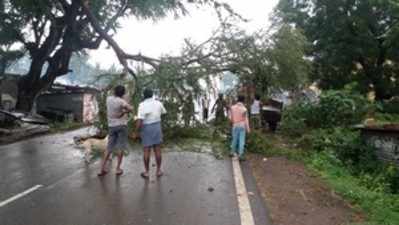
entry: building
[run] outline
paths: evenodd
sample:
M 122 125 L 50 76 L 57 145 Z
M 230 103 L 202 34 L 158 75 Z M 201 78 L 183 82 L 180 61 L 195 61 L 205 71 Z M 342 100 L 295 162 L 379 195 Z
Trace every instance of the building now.
M 58 84 L 54 84 L 49 90 L 43 93 L 37 98 L 36 105 L 36 109 L 37 113 L 42 115 L 49 119 L 57 121 L 71 121 L 89 124 L 93 123 L 98 113 L 98 105 L 97 96 L 99 93 L 98 89 L 88 87 L 72 86 Z

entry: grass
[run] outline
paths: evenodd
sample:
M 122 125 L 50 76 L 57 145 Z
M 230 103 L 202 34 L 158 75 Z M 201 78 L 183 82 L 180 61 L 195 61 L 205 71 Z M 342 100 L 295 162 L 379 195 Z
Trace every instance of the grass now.
M 376 113 L 375 118 L 377 124 L 386 124 L 395 123 L 399 123 L 399 114 L 395 114 L 381 113 Z
M 268 141 L 268 148 L 261 151 L 257 151 L 256 153 L 268 156 L 283 156 L 296 161 L 302 161 L 308 169 L 319 175 L 334 191 L 342 196 L 346 200 L 356 209 L 364 213 L 367 217 L 367 221 L 358 225 L 399 225 L 399 194 L 390 194 L 380 190 L 371 189 L 362 181 L 361 177 L 354 176 L 341 164 L 336 159 L 326 152 L 315 152 L 300 150 L 295 143 L 291 138 L 291 143 L 287 143 L 284 137 L 277 135 L 268 135 L 262 137 Z
M 352 204 L 355 208 L 360 209 L 366 214 L 368 222 L 364 224 L 393 225 L 399 225 L 399 195 L 390 194 L 378 191 L 371 190 L 362 183 L 360 178 L 352 176 L 349 170 L 337 164 L 325 153 L 317 153 L 304 160 L 308 168 L 318 173 L 334 191 L 338 193 Z
M 55 122 L 50 124 L 49 123 L 50 128 L 50 132 L 53 133 L 65 131 L 67 131 L 79 128 L 84 127 L 84 124 L 76 122 Z

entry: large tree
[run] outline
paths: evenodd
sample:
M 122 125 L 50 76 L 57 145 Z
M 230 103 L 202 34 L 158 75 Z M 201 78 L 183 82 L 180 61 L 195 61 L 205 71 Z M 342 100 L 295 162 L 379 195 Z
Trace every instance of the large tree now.
M 226 57 L 229 64 L 230 71 L 238 75 L 242 83 L 255 87 L 258 94 L 267 95 L 276 90 L 297 90 L 302 88 L 308 82 L 309 68 L 309 62 L 304 56 L 307 45 L 307 41 L 301 31 L 287 24 L 278 24 L 270 30 L 264 31 L 259 31 L 252 34 L 247 34 L 242 31 L 232 33 L 228 33 L 224 35 L 223 47 L 230 53 Z
M 182 15 L 186 13 L 185 6 L 190 3 L 201 4 L 211 3 L 218 4 L 211 0 L 82 0 L 2 0 L 0 4 L 0 37 L 6 36 L 16 44 L 22 45 L 32 59 L 29 71 L 26 75 L 22 76 L 19 82 L 19 92 L 17 108 L 26 111 L 30 110 L 37 95 L 51 85 L 57 77 L 62 76 L 70 72 L 69 65 L 71 57 L 73 53 L 90 49 L 97 49 L 104 39 L 109 43 L 116 52 L 118 58 L 124 67 L 132 74 L 135 74 L 128 66 L 126 58 L 145 61 L 146 57 L 138 55 L 128 55 L 123 52 L 111 38 L 119 26 L 118 22 L 122 17 L 131 16 L 139 18 L 146 18 L 159 19 L 171 13 Z
M 356 82 L 361 92 L 374 91 L 377 99 L 385 99 L 399 93 L 399 41 L 399 1 L 386 0 L 280 0 L 276 10 L 276 19 L 293 24 L 304 31 L 312 46 L 309 56 L 313 59 L 314 65 L 313 79 L 319 81 L 321 88 L 341 88 L 349 83 Z

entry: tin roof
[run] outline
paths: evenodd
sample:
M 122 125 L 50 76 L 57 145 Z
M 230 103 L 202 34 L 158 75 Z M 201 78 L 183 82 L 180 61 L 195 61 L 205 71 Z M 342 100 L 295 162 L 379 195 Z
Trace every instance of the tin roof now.
M 101 91 L 97 89 L 92 87 L 85 86 L 81 86 L 75 85 L 76 86 L 71 85 L 67 85 L 56 83 L 55 82 L 45 93 L 44 91 L 43 95 L 60 94 L 67 94 L 86 93 L 93 93 L 95 94 L 100 92 Z

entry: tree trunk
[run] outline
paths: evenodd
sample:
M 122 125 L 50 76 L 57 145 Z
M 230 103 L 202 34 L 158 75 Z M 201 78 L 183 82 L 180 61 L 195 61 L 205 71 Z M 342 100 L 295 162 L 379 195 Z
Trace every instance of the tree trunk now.
M 40 90 L 36 88 L 33 88 L 29 82 L 25 82 L 27 77 L 23 77 L 19 80 L 18 85 L 18 95 L 16 109 L 19 111 L 26 112 L 30 112 L 33 106 L 35 98 L 36 98 L 39 93 Z
M 373 87 L 375 94 L 375 99 L 379 101 L 387 99 L 389 99 L 392 97 L 391 88 L 389 84 L 390 83 L 389 79 L 388 82 L 385 77 L 385 73 L 383 64 L 383 60 L 379 61 L 376 67 L 372 70 L 370 75 Z
M 30 112 L 33 106 L 35 97 L 33 96 L 36 94 L 30 93 L 25 93 L 27 92 L 21 93 L 21 91 L 18 95 L 17 103 L 16 108 L 19 111 L 26 112 Z

